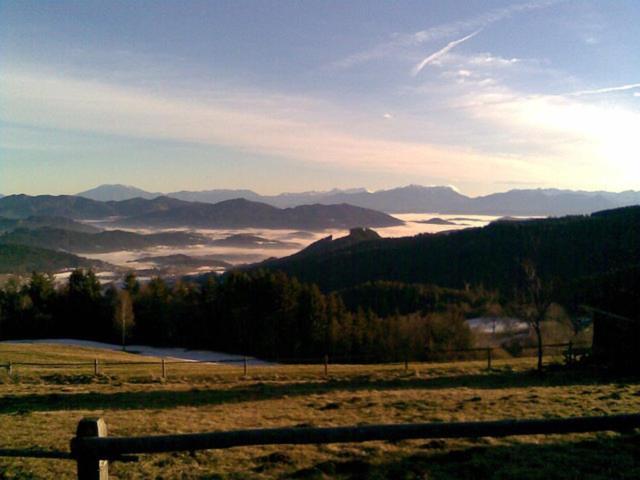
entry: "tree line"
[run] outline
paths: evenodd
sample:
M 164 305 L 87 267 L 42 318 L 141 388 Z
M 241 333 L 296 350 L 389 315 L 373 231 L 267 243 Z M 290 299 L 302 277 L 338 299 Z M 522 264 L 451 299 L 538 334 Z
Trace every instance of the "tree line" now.
M 381 282 L 365 285 L 352 291 L 324 293 L 315 285 L 303 283 L 280 272 L 264 271 L 232 272 L 223 276 L 210 275 L 198 282 L 182 281 L 171 283 L 158 277 L 141 284 L 132 272 L 126 276 L 122 285 L 103 287 L 92 270 L 74 270 L 64 285 L 57 286 L 52 276 L 34 272 L 26 283 L 11 278 L 0 291 L 0 339 L 35 338 L 77 338 L 109 342 L 206 349 L 257 356 L 276 360 L 321 358 L 325 354 L 348 361 L 384 361 L 427 358 L 430 353 L 438 350 L 468 348 L 472 343 L 471 333 L 465 322 L 465 314 L 480 300 L 470 293 Z

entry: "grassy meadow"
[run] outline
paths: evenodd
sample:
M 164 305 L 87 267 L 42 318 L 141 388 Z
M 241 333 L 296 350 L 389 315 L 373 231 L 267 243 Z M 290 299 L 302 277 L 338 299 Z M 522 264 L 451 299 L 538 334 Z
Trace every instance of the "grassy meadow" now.
M 103 416 L 112 436 L 182 433 L 283 426 L 330 426 L 383 423 L 462 421 L 635 413 L 640 412 L 640 378 L 608 378 L 589 371 L 567 372 L 551 365 L 544 377 L 532 372 L 535 359 L 496 359 L 490 372 L 486 370 L 486 361 L 427 364 L 393 365 L 331 365 L 326 379 L 321 365 L 250 366 L 245 378 L 241 365 L 167 364 L 168 378 L 162 379 L 160 365 L 107 365 L 94 377 L 92 363 L 95 358 L 102 362 L 159 361 L 127 353 L 54 345 L 0 344 L 0 365 L 9 361 L 43 363 L 87 362 L 86 367 L 16 367 L 11 378 L 0 368 L 0 449 L 67 450 L 78 421 L 84 416 Z M 581 479 L 640 478 L 640 436 L 636 434 L 601 433 L 568 435 L 515 437 L 499 439 L 436 440 L 297 446 L 271 446 L 140 456 L 137 463 L 111 463 L 111 478 L 186 479 L 259 479 L 282 478 L 311 479 L 455 479 L 459 478 L 534 479 L 564 478 Z M 0 479 L 76 478 L 73 461 L 0 457 Z

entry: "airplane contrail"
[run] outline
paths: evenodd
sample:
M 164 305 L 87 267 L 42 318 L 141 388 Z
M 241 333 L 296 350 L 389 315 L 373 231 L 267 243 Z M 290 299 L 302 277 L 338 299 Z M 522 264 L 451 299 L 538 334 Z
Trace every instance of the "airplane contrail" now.
M 449 42 L 446 46 L 423 59 L 420 63 L 415 66 L 412 71 L 412 75 L 416 76 L 425 66 L 443 56 L 451 50 L 462 43 L 472 38 L 478 34 L 483 29 L 480 29 L 460 39 Z
M 572 93 L 569 95 L 576 96 L 607 93 L 621 91 L 629 90 L 633 89 L 640 88 L 640 83 L 633 84 L 628 84 L 620 86 L 602 88 L 598 89 L 578 91 Z

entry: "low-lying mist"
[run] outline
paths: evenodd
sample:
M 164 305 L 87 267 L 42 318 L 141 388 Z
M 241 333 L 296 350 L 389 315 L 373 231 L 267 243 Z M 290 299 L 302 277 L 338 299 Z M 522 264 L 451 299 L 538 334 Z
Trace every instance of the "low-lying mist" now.
M 230 266 L 255 263 L 273 257 L 284 257 L 295 253 L 322 238 L 332 235 L 336 238 L 349 234 L 347 230 L 341 229 L 320 231 L 278 230 L 248 228 L 242 229 L 186 229 L 154 230 L 146 228 L 125 230 L 146 234 L 167 231 L 188 230 L 202 235 L 212 240 L 221 240 L 236 236 L 242 236 L 243 242 L 224 244 L 210 244 L 175 246 L 160 246 L 139 250 L 126 250 L 103 253 L 87 253 L 82 256 L 104 261 L 124 269 L 137 271 L 141 274 L 196 274 L 208 271 L 223 271 Z M 497 216 L 467 215 L 417 214 L 395 214 L 405 225 L 375 229 L 382 237 L 398 237 L 411 236 L 422 233 L 432 233 L 484 226 L 498 218 Z M 102 278 L 110 278 L 109 272 L 103 272 Z

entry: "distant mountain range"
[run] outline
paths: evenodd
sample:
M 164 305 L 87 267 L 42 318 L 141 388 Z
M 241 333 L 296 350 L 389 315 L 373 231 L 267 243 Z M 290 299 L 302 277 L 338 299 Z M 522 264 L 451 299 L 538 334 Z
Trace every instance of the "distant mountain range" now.
M 99 220 L 110 224 L 131 227 L 171 228 L 176 227 L 201 228 L 264 228 L 309 230 L 340 229 L 359 227 L 384 227 L 400 225 L 404 223 L 388 214 L 364 208 L 344 204 L 336 205 L 306 205 L 283 209 L 262 203 L 240 199 L 228 200 L 214 204 L 198 202 L 189 202 L 167 197 L 159 197 L 152 199 L 135 198 L 121 201 L 98 201 L 76 196 L 41 196 L 11 195 L 0 200 L 0 216 L 9 219 L 24 219 L 35 216 L 62 217 L 77 220 Z
M 370 192 L 361 188 L 320 192 L 285 193 L 271 196 L 264 196 L 250 190 L 232 190 L 184 191 L 168 193 L 165 197 L 193 202 L 216 203 L 227 200 L 241 198 L 281 208 L 312 204 L 322 204 L 327 205 L 344 203 L 355 206 L 391 213 L 422 213 L 431 212 L 457 214 L 526 215 L 557 216 L 571 214 L 585 214 L 601 210 L 640 204 L 640 191 L 629 191 L 618 193 L 599 191 L 594 192 L 550 189 L 513 190 L 474 198 L 462 194 L 447 186 L 433 187 L 411 185 L 392 189 Z M 134 187 L 119 185 L 103 185 L 77 195 L 96 200 L 125 200 L 137 197 L 151 199 L 163 194 L 147 192 Z
M 521 265 L 524 260 L 533 261 L 542 278 L 555 281 L 560 284 L 582 278 L 640 266 L 640 206 L 599 212 L 586 216 L 574 216 L 547 219 L 495 222 L 485 227 L 435 234 L 423 234 L 412 237 L 392 238 L 378 238 L 373 231 L 355 230 L 348 236 L 334 240 L 326 238 L 289 257 L 268 260 L 252 267 L 280 270 L 305 282 L 315 283 L 328 292 L 378 280 L 399 281 L 409 283 L 425 283 L 454 288 L 463 288 L 468 284 L 500 289 L 505 292 L 512 291 L 521 279 Z
M 180 200 L 164 197 L 158 197 L 152 200 L 137 198 L 121 201 L 98 201 L 76 196 L 62 195 L 58 196 L 46 195 L 35 196 L 21 195 L 11 195 L 0 199 L 0 216 L 12 219 L 22 219 L 34 216 L 61 217 L 79 220 L 104 220 L 113 217 L 125 217 L 145 214 L 160 210 L 166 210 L 189 204 Z

